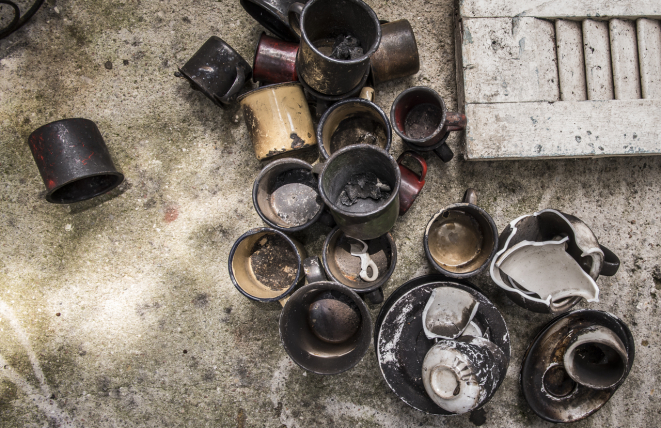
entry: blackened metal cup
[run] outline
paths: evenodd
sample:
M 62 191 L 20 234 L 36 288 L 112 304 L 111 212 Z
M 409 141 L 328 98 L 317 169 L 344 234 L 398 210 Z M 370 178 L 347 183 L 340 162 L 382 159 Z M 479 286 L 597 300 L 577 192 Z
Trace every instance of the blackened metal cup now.
M 408 20 L 403 19 L 395 21 L 381 24 L 382 35 L 380 44 L 378 50 L 371 56 L 371 68 L 373 83 L 378 84 L 400 78 L 406 77 L 417 73 L 420 68 L 420 63 L 417 44 L 413 30 Z
M 253 204 L 258 214 L 269 226 L 285 232 L 294 232 L 303 230 L 315 223 L 320 217 L 324 209 L 324 204 L 318 193 L 318 179 L 312 172 L 312 166 L 303 160 L 289 158 L 274 161 L 264 168 L 254 182 L 253 191 Z
M 288 153 L 305 149 L 316 145 L 316 139 L 314 126 L 306 98 L 301 85 L 297 81 L 264 86 L 239 96 L 239 101 L 242 107 L 244 117 L 253 145 L 256 157 L 261 160 Z
M 337 224 L 347 236 L 363 240 L 374 239 L 390 231 L 394 225 L 399 215 L 399 192 L 401 177 L 398 165 L 386 151 L 376 146 L 360 144 L 343 148 L 331 156 L 322 167 L 319 179 L 319 191 Z M 356 195 L 357 186 L 368 192 L 373 196 Z
M 83 201 L 108 192 L 118 186 L 124 179 L 123 174 L 117 171 L 103 138 L 96 124 L 90 120 L 81 118 L 74 118 L 53 122 L 40 127 L 29 136 L 28 143 L 47 190 L 46 201 L 53 203 L 66 204 Z
M 296 70 L 296 57 L 300 44 L 283 41 L 269 36 L 262 32 L 256 48 L 253 65 L 253 80 L 268 83 L 277 83 L 297 81 L 298 77 Z
M 353 245 L 362 245 L 345 235 L 340 228 L 335 228 L 330 233 L 323 244 L 322 257 L 325 272 L 333 280 L 347 286 L 364 297 L 370 304 L 379 304 L 383 302 L 383 294 L 382 287 L 388 280 L 394 271 L 397 261 L 397 251 L 394 239 L 389 232 L 375 239 L 364 242 L 368 247 L 366 251 L 378 272 L 374 281 L 365 281 L 360 274 L 362 269 L 361 259 L 351 254 Z M 373 275 L 372 271 L 366 274 Z
M 230 252 L 228 262 L 228 269 L 231 281 L 240 293 L 253 300 L 264 302 L 280 301 L 283 306 L 287 296 L 304 278 L 302 263 L 306 256 L 306 251 L 302 245 L 282 232 L 271 228 L 257 228 L 250 230 L 237 239 Z
M 246 11 L 250 15 L 263 26 L 278 37 L 286 41 L 298 42 L 299 38 L 298 34 L 289 26 L 288 12 L 290 5 L 298 0 L 239 0 L 240 4 Z M 299 0 L 302 4 L 306 2 Z
M 464 114 L 452 112 L 448 112 L 443 100 L 437 92 L 427 87 L 412 87 L 399 94 L 392 105 L 390 115 L 394 131 L 403 141 L 416 150 L 436 150 L 438 155 L 445 161 L 449 161 L 452 157 L 451 152 L 445 153 L 450 149 L 444 144 L 449 132 L 463 130 L 466 126 L 466 118 Z M 440 148 L 445 145 L 445 149 Z
M 292 294 L 284 306 L 279 321 L 280 338 L 284 348 L 294 362 L 304 369 L 317 374 L 328 375 L 337 374 L 353 368 L 365 355 L 369 347 L 373 330 L 373 324 L 367 306 L 354 291 L 342 284 L 326 281 L 320 268 L 318 257 L 312 257 L 305 260 L 306 270 L 311 269 L 315 275 L 308 276 L 309 284 L 302 287 Z
M 424 186 L 427 169 L 427 164 L 424 158 L 415 152 L 407 151 L 400 155 L 397 161 L 401 174 L 401 184 L 399 193 L 400 203 L 400 216 L 407 212 L 412 205 Z M 421 171 L 419 175 L 404 165 L 403 166 L 403 161 L 407 159 L 413 159 L 419 164 Z
M 378 48 L 381 37 L 381 27 L 374 11 L 366 4 L 360 0 L 311 0 L 304 6 L 300 3 L 295 3 L 290 6 L 290 27 L 295 28 L 298 22 L 301 42 L 297 60 L 299 78 L 316 91 L 322 94 L 336 96 L 349 93 L 359 86 L 370 68 L 370 57 Z M 353 59 L 336 59 L 331 56 L 338 37 L 353 36 L 360 42 L 363 54 Z
M 192 88 L 201 92 L 219 106 L 230 104 L 234 102 L 238 94 L 252 74 L 252 70 L 249 64 L 228 44 L 218 37 L 212 35 L 183 67 L 179 68 L 180 73 L 190 82 Z
M 337 151 L 345 147 L 357 144 L 370 144 L 380 147 L 389 153 L 392 137 L 390 122 L 387 116 L 380 107 L 373 102 L 373 92 L 364 87 L 360 98 L 351 98 L 333 104 L 323 115 L 317 127 L 317 142 L 322 159 L 327 159 Z
M 489 263 L 497 251 L 498 245 L 498 232 L 491 216 L 483 209 L 477 206 L 477 196 L 475 190 L 468 189 L 464 197 L 464 201 L 444 208 L 433 216 L 427 226 L 424 236 L 424 248 L 428 259 L 435 269 L 444 275 L 455 278 L 467 278 L 479 274 Z

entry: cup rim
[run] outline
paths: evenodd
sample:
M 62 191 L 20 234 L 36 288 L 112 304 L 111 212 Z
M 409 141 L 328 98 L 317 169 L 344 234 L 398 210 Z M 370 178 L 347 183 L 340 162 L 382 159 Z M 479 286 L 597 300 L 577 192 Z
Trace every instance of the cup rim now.
M 362 63 L 370 57 L 378 48 L 380 44 L 382 32 L 378 17 L 371 7 L 362 1 L 358 0 L 345 0 L 364 9 L 376 24 L 376 37 L 374 42 L 368 51 L 365 52 L 361 57 L 351 60 L 341 60 L 329 57 L 317 49 L 309 39 L 305 30 L 305 18 L 309 10 L 310 6 L 318 2 L 325 1 L 333 1 L 331 0 L 310 0 L 305 6 L 301 14 L 300 21 L 301 38 L 313 52 L 331 62 L 341 64 L 347 64 L 349 65 Z
M 414 86 L 403 91 L 394 99 L 390 112 L 390 116 L 392 127 L 395 132 L 404 142 L 411 143 L 417 146 L 426 147 L 433 147 L 428 143 L 438 137 L 445 125 L 448 110 L 442 97 L 432 88 L 424 86 Z M 436 130 L 431 134 L 423 138 L 412 138 L 407 136 L 397 125 L 395 114 L 396 107 L 404 96 L 414 91 L 423 91 L 430 94 L 439 101 L 442 109 L 442 119 Z M 438 146 L 438 142 L 433 144 L 434 147 Z
M 349 146 L 345 147 L 333 154 L 330 158 L 325 161 L 323 168 L 319 175 L 319 180 L 318 191 L 327 207 L 332 210 L 347 217 L 354 218 L 364 218 L 378 213 L 391 204 L 398 196 L 401 183 L 401 172 L 396 162 L 389 153 L 379 147 L 363 144 Z M 354 150 L 363 150 L 374 151 L 381 155 L 386 156 L 395 172 L 396 178 L 396 182 L 387 201 L 377 208 L 371 211 L 362 213 L 358 213 L 346 210 L 335 203 L 331 202 L 322 185 L 322 179 L 330 164 L 344 154 Z
M 323 213 L 325 206 L 322 205 L 314 217 L 309 220 L 305 223 L 301 225 L 290 227 L 284 227 L 276 224 L 266 217 L 259 207 L 257 200 L 258 194 L 259 183 L 270 170 L 280 165 L 287 164 L 298 166 L 307 169 L 312 173 L 312 166 L 308 163 L 302 160 L 294 158 L 281 158 L 270 163 L 262 169 L 254 181 L 252 193 L 252 198 L 254 209 L 263 221 L 273 228 L 283 232 L 297 232 L 305 229 L 317 222 L 319 218 Z
M 279 334 L 282 346 L 294 362 L 300 367 L 311 372 L 322 375 L 332 375 L 342 373 L 356 366 L 366 355 L 374 333 L 374 323 L 367 305 L 354 290 L 346 286 L 335 281 L 320 281 L 308 284 L 301 287 L 292 294 L 283 307 L 279 319 Z M 283 336 L 283 330 L 288 324 L 286 323 L 285 316 L 297 296 L 305 293 L 314 288 L 320 286 L 326 287 L 327 290 L 334 290 L 343 293 L 350 297 L 355 304 L 359 307 L 361 316 L 361 327 L 366 328 L 361 336 L 361 340 L 356 347 L 358 357 L 351 364 L 331 372 L 326 372 L 316 371 L 309 367 L 305 367 L 305 362 L 303 358 L 292 354 Z
M 292 81 L 294 82 L 289 82 L 275 83 L 261 86 L 257 88 L 251 90 L 239 96 L 237 99 L 238 102 L 242 102 L 248 97 L 264 90 L 277 89 L 281 87 L 288 86 L 300 86 L 302 91 L 302 85 L 297 81 Z
M 284 233 L 276 229 L 267 227 L 263 227 L 261 228 L 254 228 L 249 230 L 240 236 L 234 243 L 230 251 L 228 259 L 228 271 L 230 279 L 237 290 L 246 297 L 252 300 L 263 302 L 271 302 L 280 300 L 289 294 L 302 278 L 302 274 L 303 270 L 302 265 L 302 257 L 296 244 Z M 298 262 L 296 277 L 290 286 L 281 294 L 277 296 L 269 298 L 260 298 L 250 294 L 239 285 L 235 277 L 232 262 L 239 245 L 244 240 L 249 237 L 262 232 L 274 233 L 287 241 L 294 251 Z
M 326 110 L 319 121 L 316 133 L 317 143 L 321 157 L 326 160 L 331 157 L 324 146 L 322 137 L 323 133 L 323 128 L 330 114 L 335 110 L 346 104 L 353 102 L 366 105 L 369 107 L 374 109 L 379 114 L 386 124 L 386 146 L 384 150 L 389 153 L 392 141 L 392 133 L 390 120 L 382 109 L 372 101 L 362 98 L 354 97 L 356 98 L 349 98 L 339 101 Z M 356 146 L 360 144 L 355 144 L 346 147 Z
M 481 273 L 490 263 L 498 249 L 498 230 L 492 217 L 482 208 L 473 204 L 462 202 L 449 205 L 443 208 L 433 215 L 427 224 L 424 234 L 423 241 L 424 250 L 428 260 L 437 271 L 451 278 L 463 279 L 472 277 Z M 429 248 L 429 231 L 433 223 L 445 212 L 451 209 L 469 207 L 478 211 L 490 225 L 492 237 L 494 245 L 487 259 L 477 268 L 469 272 L 459 273 L 446 270 L 437 263 L 433 257 Z

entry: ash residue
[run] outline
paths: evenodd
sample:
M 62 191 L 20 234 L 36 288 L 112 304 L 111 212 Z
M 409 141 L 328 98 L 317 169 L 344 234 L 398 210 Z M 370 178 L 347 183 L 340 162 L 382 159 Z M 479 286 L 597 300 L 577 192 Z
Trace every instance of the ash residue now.
M 429 103 L 425 103 L 417 106 L 410 111 L 405 120 L 405 132 L 408 137 L 416 139 L 422 139 L 434 133 L 440 124 L 443 118 L 443 112 L 441 108 L 435 105 Z
M 335 59 L 344 60 L 352 60 L 363 56 L 364 52 L 359 39 L 351 35 L 347 34 L 348 35 L 340 35 L 335 39 L 335 43 L 330 57 Z
M 251 249 L 250 264 L 253 272 L 257 280 L 262 284 L 274 291 L 280 291 L 289 287 L 296 278 L 298 259 L 296 254 L 287 241 L 278 235 L 267 235 L 253 245 L 255 246 Z
M 360 199 L 365 199 L 369 198 L 376 200 L 386 199 L 390 197 L 391 187 L 384 183 L 382 183 L 374 173 L 369 172 L 353 175 L 340 194 L 339 199 L 342 204 L 346 206 L 352 206 Z

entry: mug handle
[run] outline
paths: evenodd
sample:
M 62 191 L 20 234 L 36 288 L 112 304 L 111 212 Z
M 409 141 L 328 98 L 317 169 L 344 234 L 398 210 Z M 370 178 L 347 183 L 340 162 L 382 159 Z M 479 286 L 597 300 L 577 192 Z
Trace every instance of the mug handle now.
M 327 281 L 327 278 L 323 270 L 318 256 L 312 256 L 303 260 L 303 267 L 306 277 L 308 284 L 325 281 Z
M 384 300 L 384 296 L 383 292 L 382 287 L 379 287 L 371 292 L 367 293 L 364 295 L 364 299 L 370 304 L 374 305 L 381 304 Z
M 453 151 L 452 151 L 446 143 L 444 143 L 439 147 L 433 150 L 439 158 L 445 163 L 449 162 L 453 159 L 454 155 Z
M 477 192 L 476 190 L 472 188 L 468 188 L 465 193 L 463 200 L 464 203 L 472 204 L 473 205 L 477 205 Z
M 601 270 L 600 275 L 605 276 L 614 276 L 617 272 L 620 266 L 620 261 L 618 257 L 609 249 L 602 245 L 600 247 L 604 254 L 604 259 Z
M 416 160 L 420 165 L 422 169 L 421 174 L 419 178 L 419 182 L 424 183 L 427 172 L 427 164 L 424 158 L 417 153 L 412 151 L 404 151 L 400 156 L 397 161 L 398 165 L 400 165 L 405 168 L 407 168 L 401 163 L 405 157 L 409 156 Z
M 467 119 L 465 115 L 457 112 L 448 112 L 446 116 L 447 131 L 449 132 L 456 131 L 460 131 L 465 129 L 467 124 Z
M 375 91 L 372 87 L 366 86 L 361 89 L 359 97 L 363 99 L 367 100 L 371 102 L 374 102 L 375 95 Z
M 224 104 L 228 104 L 232 102 L 245 83 L 245 75 L 243 67 L 237 65 L 236 69 L 237 75 L 234 82 L 225 95 L 219 98 L 219 101 Z
M 302 14 L 305 4 L 299 2 L 295 2 L 290 5 L 288 9 L 288 17 L 289 25 L 294 32 L 300 37 L 302 37 L 302 34 L 300 26 L 300 18 Z

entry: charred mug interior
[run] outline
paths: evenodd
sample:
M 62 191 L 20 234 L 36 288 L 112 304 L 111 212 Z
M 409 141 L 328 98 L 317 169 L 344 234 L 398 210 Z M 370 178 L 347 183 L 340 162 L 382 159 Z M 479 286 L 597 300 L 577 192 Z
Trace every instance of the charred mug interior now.
M 368 6 L 361 2 L 342 0 L 324 1 L 317 1 L 306 6 L 302 26 L 303 32 L 314 47 L 326 57 L 330 57 L 338 37 L 351 36 L 357 38 L 363 51 L 361 58 L 372 54 L 377 49 L 380 38 L 380 29 L 378 21 L 374 19 Z
M 275 164 L 264 172 L 258 179 L 256 198 L 257 208 L 273 225 L 283 228 L 293 228 L 305 225 L 313 220 L 323 209 L 323 202 L 317 191 L 318 183 L 316 178 L 312 173 L 309 166 L 290 162 L 284 162 L 279 164 Z
M 388 205 L 397 195 L 399 184 L 398 168 L 392 159 L 386 153 L 365 147 L 358 146 L 335 156 L 329 160 L 321 176 L 320 185 L 325 196 L 337 211 L 356 214 L 365 214 L 373 212 L 384 206 Z M 362 194 L 354 200 L 350 194 L 357 190 Z M 367 196 L 368 192 L 372 196 Z
M 284 295 L 296 284 L 301 272 L 299 256 L 295 245 L 286 239 L 281 234 L 271 231 L 262 231 L 244 237 L 237 243 L 231 260 L 233 275 L 236 283 L 248 296 L 258 300 L 274 300 Z
M 367 101 L 354 100 L 340 103 L 330 109 L 322 123 L 321 134 L 320 138 L 327 156 L 331 156 L 332 154 L 345 147 L 356 144 L 366 144 L 375 145 L 388 151 L 390 146 L 391 138 L 390 124 L 385 114 Z
M 441 132 L 446 119 L 447 110 L 441 98 L 432 90 L 424 88 L 416 88 L 404 92 L 395 100 L 394 121 L 393 125 L 399 134 L 416 143 L 424 145 L 425 141 Z
M 321 374 L 335 374 L 353 367 L 365 354 L 371 338 L 371 320 L 365 304 L 356 294 L 349 291 L 346 287 L 330 282 L 318 282 L 306 286 L 297 291 L 287 302 L 281 316 L 280 331 L 284 346 L 291 357 L 296 363 L 308 370 Z
M 95 175 L 80 178 L 65 184 L 51 191 L 46 197 L 49 202 L 65 204 L 78 202 L 89 199 L 107 192 L 120 184 L 123 179 L 123 175 L 119 173 L 108 173 L 106 174 Z
M 627 370 L 628 356 L 627 351 L 619 337 L 609 329 L 601 326 L 595 326 L 580 331 L 572 340 L 566 350 L 563 361 L 566 371 L 571 378 L 578 383 L 596 389 L 606 389 L 615 386 L 624 376 Z
M 442 269 L 449 272 L 459 274 L 468 273 L 479 269 L 489 258 L 495 246 L 491 226 L 488 220 L 477 207 L 469 205 L 448 208 L 436 215 L 428 229 L 428 248 L 433 261 Z
M 380 285 L 393 273 L 393 244 L 388 233 L 374 240 L 364 241 L 368 246 L 367 253 L 378 268 L 378 276 L 373 282 L 365 281 L 360 277 L 361 267 L 361 258 L 351 255 L 351 244 L 358 242 L 352 238 L 347 237 L 341 229 L 337 228 L 328 239 L 327 243 L 324 247 L 324 256 L 325 265 L 333 279 L 359 292 L 363 290 L 376 288 Z M 372 275 L 371 270 L 367 270 L 368 275 Z

